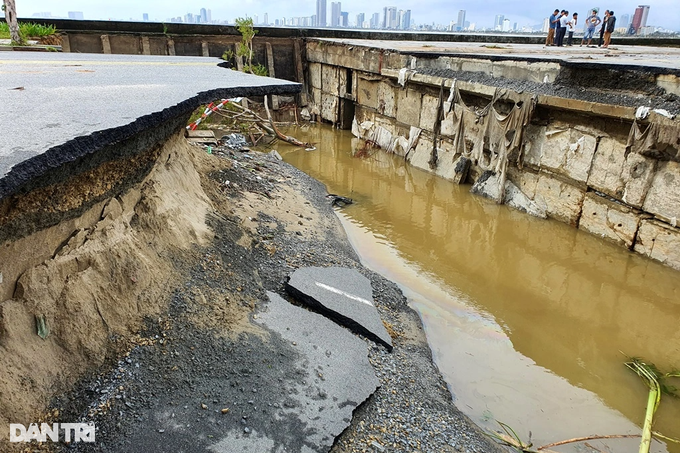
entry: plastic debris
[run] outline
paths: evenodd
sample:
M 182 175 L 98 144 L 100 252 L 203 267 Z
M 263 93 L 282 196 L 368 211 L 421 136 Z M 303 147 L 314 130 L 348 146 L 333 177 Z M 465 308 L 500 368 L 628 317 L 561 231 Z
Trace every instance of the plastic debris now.
M 668 111 L 664 109 L 654 109 L 653 112 L 666 117 L 670 119 L 674 119 L 676 115 L 672 114 Z
M 246 138 L 241 134 L 233 133 L 222 137 L 222 140 L 225 146 L 226 146 L 230 149 L 239 151 L 246 147 L 247 147 L 247 143 Z
M 50 332 L 48 327 L 47 324 L 45 315 L 35 315 L 37 334 L 44 340 L 47 338 Z
M 635 117 L 639 120 L 643 120 L 649 116 L 650 108 L 645 106 L 640 106 L 636 111 Z

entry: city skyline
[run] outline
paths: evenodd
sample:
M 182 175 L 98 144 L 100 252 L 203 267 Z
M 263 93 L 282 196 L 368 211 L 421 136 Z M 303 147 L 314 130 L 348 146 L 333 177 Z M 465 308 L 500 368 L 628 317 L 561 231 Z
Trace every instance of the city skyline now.
M 283 14 L 278 4 L 261 0 L 250 0 L 237 7 L 226 8 L 222 3 L 206 1 L 192 8 L 175 0 L 136 2 L 123 0 L 112 7 L 109 2 L 72 0 L 65 0 L 59 3 L 57 10 L 53 2 L 45 0 L 33 0 L 29 2 L 17 0 L 17 10 L 19 18 L 29 18 L 35 14 L 50 13 L 52 17 L 69 17 L 68 12 L 81 12 L 86 20 L 131 20 L 142 21 L 146 16 L 150 21 L 165 22 L 177 17 L 184 18 L 186 14 L 199 15 L 201 7 L 211 11 L 213 21 L 232 23 L 236 17 L 258 17 L 261 25 L 266 14 L 270 25 L 283 25 L 284 17 L 287 24 L 293 18 L 299 18 L 297 26 L 317 26 L 311 22 L 318 14 L 318 0 L 293 1 Z M 418 26 L 424 25 L 441 30 L 464 28 L 466 23 L 475 26 L 475 30 L 498 29 L 493 19 L 500 14 L 511 23 L 511 29 L 521 30 L 526 27 L 532 27 L 539 32 L 543 22 L 553 8 L 543 4 L 535 8 L 531 6 L 531 1 L 516 5 L 504 0 L 484 3 L 465 1 L 453 5 L 442 0 L 424 0 L 418 3 L 407 1 L 393 1 L 388 4 L 367 6 L 362 2 L 351 0 L 333 2 L 326 0 L 326 27 L 331 25 L 331 3 L 341 4 L 340 12 L 345 13 L 341 20 L 349 26 L 355 26 L 358 15 L 363 13 L 364 23 L 370 25 L 374 23 L 375 13 L 379 14 L 379 26 L 374 28 L 381 28 L 385 20 L 384 10 L 391 7 L 397 13 L 411 11 L 409 22 Z M 678 31 L 680 27 L 680 13 L 671 0 L 661 0 L 647 3 L 652 7 L 648 10 L 647 25 Z M 640 1 L 621 1 L 615 5 L 617 16 L 627 15 L 631 21 Z M 585 17 L 593 2 L 575 1 L 565 7 L 571 11 L 578 11 Z M 460 12 L 464 12 L 462 27 L 460 23 Z M 599 6 L 601 11 L 607 7 Z M 396 20 L 395 15 L 389 18 Z

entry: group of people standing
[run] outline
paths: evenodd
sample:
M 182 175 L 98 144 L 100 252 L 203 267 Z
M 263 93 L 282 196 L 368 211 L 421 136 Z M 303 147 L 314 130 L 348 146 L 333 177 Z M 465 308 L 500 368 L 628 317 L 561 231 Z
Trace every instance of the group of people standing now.
M 546 46 L 555 46 L 562 47 L 564 43 L 564 39 L 568 31 L 567 46 L 571 46 L 572 44 L 573 35 L 578 18 L 578 13 L 574 13 L 570 20 L 568 11 L 556 9 L 553 14 L 549 19 L 549 23 L 550 27 L 548 31 L 548 36 L 546 40 Z
M 556 9 L 549 19 L 549 29 L 545 45 L 562 47 L 564 44 L 564 38 L 567 36 L 566 46 L 572 46 L 573 35 L 578 21 L 578 12 L 569 17 L 569 11 Z M 598 9 L 594 8 L 588 17 L 585 21 L 584 35 L 581 43 L 581 47 L 587 40 L 587 46 L 591 45 L 596 28 L 601 24 L 600 31 L 600 39 L 598 45 L 608 49 L 611 39 L 611 35 L 615 28 L 616 18 L 613 11 L 606 10 L 603 20 L 598 15 Z

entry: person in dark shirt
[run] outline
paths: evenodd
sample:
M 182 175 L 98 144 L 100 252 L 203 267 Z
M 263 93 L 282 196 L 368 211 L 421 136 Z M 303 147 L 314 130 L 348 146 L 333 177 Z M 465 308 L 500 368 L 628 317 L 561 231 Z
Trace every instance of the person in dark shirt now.
M 615 29 L 616 19 L 614 15 L 614 11 L 609 11 L 609 16 L 606 22 L 606 28 L 604 34 L 604 43 L 603 48 L 608 48 L 611 41 L 611 35 Z
M 600 30 L 600 36 L 598 44 L 598 47 L 602 46 L 604 40 L 603 36 L 606 29 L 606 23 L 608 19 L 610 12 L 609 10 L 605 10 L 604 16 Z

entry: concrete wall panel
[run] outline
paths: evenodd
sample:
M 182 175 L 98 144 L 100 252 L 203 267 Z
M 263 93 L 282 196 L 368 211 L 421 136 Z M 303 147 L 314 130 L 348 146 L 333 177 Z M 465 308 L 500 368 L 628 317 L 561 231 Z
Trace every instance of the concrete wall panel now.
M 455 175 L 455 165 L 458 156 L 456 156 L 453 147 L 453 143 L 449 140 L 442 140 L 440 144 L 440 149 L 438 153 L 438 164 L 435 173 L 442 178 L 452 180 Z
M 643 203 L 654 174 L 655 166 L 655 161 L 634 153 L 625 156 L 625 144 L 610 137 L 602 137 L 596 151 L 588 180 L 588 185 L 596 190 L 607 194 L 632 206 L 640 208 Z
M 322 80 L 321 76 L 322 72 L 321 67 L 323 66 L 319 63 L 314 63 L 310 62 L 308 66 L 309 78 L 310 87 L 320 89 L 322 88 Z
M 411 125 L 418 125 L 420 122 L 420 118 L 422 94 L 419 90 L 408 88 L 398 91 L 397 113 L 396 118 L 401 123 Z
M 537 182 L 534 200 L 540 205 L 544 206 L 549 217 L 554 218 L 570 225 L 576 226 L 581 212 L 585 191 L 566 183 L 546 174 L 541 174 Z
M 70 47 L 73 52 L 92 53 L 103 53 L 102 42 L 99 34 L 68 34 Z
M 335 96 L 339 96 L 339 77 L 338 73 L 339 68 L 335 66 L 325 65 L 325 64 L 321 66 L 321 87 L 323 92 L 331 94 Z
M 168 55 L 167 38 L 163 37 L 149 37 L 150 55 Z M 232 48 L 233 50 L 233 45 Z
M 640 221 L 640 214 L 621 204 L 610 201 L 591 192 L 587 194 L 584 200 L 581 217 L 579 223 L 579 228 L 601 237 L 605 238 L 621 246 L 628 248 L 632 247 Z
M 202 56 L 202 49 L 201 42 L 193 40 L 176 37 L 174 39 L 175 51 L 176 55 L 193 56 Z
M 438 103 L 438 98 L 431 95 L 425 94 L 422 98 L 421 103 L 421 107 L 420 120 L 418 124 L 421 129 L 433 132 L 433 127 L 435 123 Z
M 654 177 L 650 188 L 644 203 L 644 210 L 673 223 L 680 219 L 680 163 L 669 161 L 660 163 Z
M 429 162 L 431 155 L 432 145 L 432 141 L 431 137 L 427 137 L 421 134 L 419 141 L 414 151 L 412 151 L 409 158 L 409 162 L 414 166 L 430 172 Z
M 642 220 L 639 230 L 636 243 L 634 249 L 635 251 L 665 264 L 676 269 L 680 270 L 680 229 L 671 226 L 655 220 Z
M 375 81 L 367 80 L 360 77 L 358 79 L 358 89 L 356 94 L 357 102 L 360 105 L 372 108 L 377 110 L 378 104 L 378 88 L 379 82 Z
M 379 113 L 394 118 L 396 118 L 398 95 L 394 86 L 388 82 L 380 82 L 378 86 L 378 105 L 377 109 Z
M 586 183 L 597 144 L 597 137 L 573 127 L 558 125 L 547 129 L 541 153 L 540 166 L 556 173 L 564 175 L 578 182 Z
M 524 155 L 524 164 L 538 169 L 540 166 L 541 157 L 546 136 L 546 126 L 542 126 L 530 124 L 526 127 L 524 138 L 525 142 Z
M 320 110 L 322 119 L 336 124 L 339 120 L 338 115 L 338 108 L 339 98 L 327 93 L 323 92 L 321 94 L 321 105 Z
M 322 101 L 322 94 L 321 89 L 317 88 L 312 88 L 312 95 L 313 103 L 320 108 Z
M 141 54 L 142 45 L 141 44 L 141 39 L 139 36 L 127 35 L 109 35 L 109 38 L 111 46 L 111 52 L 114 54 Z

